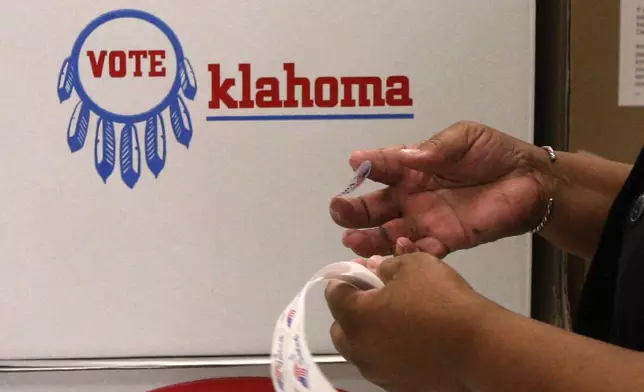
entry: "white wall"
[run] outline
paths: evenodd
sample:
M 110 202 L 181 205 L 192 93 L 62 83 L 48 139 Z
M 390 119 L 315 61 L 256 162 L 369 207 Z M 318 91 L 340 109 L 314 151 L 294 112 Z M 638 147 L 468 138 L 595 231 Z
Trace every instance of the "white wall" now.
M 525 140 L 532 140 L 534 2 L 529 0 L 326 1 L 317 3 L 288 0 L 261 1 L 219 0 L 126 0 L 94 1 L 73 0 L 1 2 L 0 29 L 3 51 L 0 73 L 4 111 L 0 121 L 0 180 L 5 208 L 0 209 L 0 356 L 8 359 L 267 354 L 274 319 L 307 278 L 323 264 L 353 257 L 340 243 L 341 230 L 328 219 L 328 199 L 339 191 L 351 174 L 346 160 L 352 150 L 420 141 L 461 118 L 486 122 Z M 93 166 L 97 116 L 92 114 L 84 148 L 72 154 L 65 135 L 78 95 L 60 103 L 55 91 L 58 74 L 81 30 L 98 15 L 120 8 L 135 8 L 151 12 L 172 27 L 194 69 L 199 86 L 195 101 L 186 100 L 194 130 L 189 150 L 176 141 L 166 111 L 167 161 L 157 180 L 146 166 L 144 124 L 138 124 L 142 175 L 132 190 L 121 179 L 119 165 L 122 125 L 116 124 L 116 168 L 105 184 Z M 220 64 L 226 77 L 234 77 L 239 63 L 252 63 L 253 77 L 274 76 L 284 81 L 284 62 L 295 62 L 298 76 L 408 76 L 413 107 L 340 108 L 208 109 L 211 88 L 208 64 Z M 519 313 L 529 313 L 530 237 L 521 235 L 447 258 L 482 293 Z M 156 104 L 172 83 L 173 78 L 92 79 L 88 59 L 82 55 L 80 76 L 90 95 L 102 107 L 125 114 Z M 83 50 L 172 48 L 160 32 L 146 23 L 122 20 L 106 24 L 89 37 Z M 207 122 L 207 116 L 237 115 L 414 113 L 414 119 L 367 120 Z M 330 320 L 321 295 L 315 296 L 308 319 L 312 349 L 318 353 L 333 352 L 327 333 Z M 49 382 L 99 383 L 111 373 L 98 373 L 87 376 L 40 375 L 24 378 L 32 391 Z M 140 376 L 173 380 L 178 373 L 148 372 Z M 0 375 L 0 382 L 20 383 L 20 377 Z M 167 75 L 177 69 L 168 50 Z M 108 382 L 91 390 L 108 390 Z

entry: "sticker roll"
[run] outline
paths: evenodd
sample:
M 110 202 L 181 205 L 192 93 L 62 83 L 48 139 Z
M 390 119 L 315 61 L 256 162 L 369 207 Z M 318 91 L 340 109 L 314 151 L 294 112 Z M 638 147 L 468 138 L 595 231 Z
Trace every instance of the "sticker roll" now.
M 305 330 L 305 307 L 306 297 L 311 288 L 319 282 L 333 280 L 339 280 L 362 290 L 382 288 L 384 284 L 374 273 L 360 264 L 353 262 L 337 262 L 326 266 L 313 275 L 300 291 L 279 316 L 275 326 L 271 350 L 271 376 L 275 390 L 279 392 L 303 391 L 318 392 L 336 392 L 337 390 L 324 375 L 319 367 L 315 362 L 308 346 Z

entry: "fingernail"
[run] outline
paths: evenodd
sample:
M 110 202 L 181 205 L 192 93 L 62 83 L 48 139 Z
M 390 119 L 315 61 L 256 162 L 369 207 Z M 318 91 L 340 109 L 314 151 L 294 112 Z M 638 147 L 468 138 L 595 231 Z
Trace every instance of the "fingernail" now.
M 343 217 L 346 217 L 347 211 L 346 206 L 347 202 L 343 197 L 335 196 L 331 201 L 329 205 L 329 210 L 330 214 L 336 222 L 341 222 Z
M 343 235 L 343 239 L 347 239 L 356 233 L 356 230 L 347 230 Z
M 334 221 L 340 221 L 341 216 L 339 212 L 337 211 L 332 207 L 330 207 L 329 210 L 330 214 Z
M 359 233 L 359 231 L 357 230 L 349 230 L 344 233 L 342 238 L 342 242 L 345 246 L 349 247 L 348 244 L 348 240 L 353 236 Z
M 367 267 L 372 270 L 377 270 L 379 266 L 385 259 L 384 257 L 376 255 L 377 256 L 373 256 L 367 260 Z

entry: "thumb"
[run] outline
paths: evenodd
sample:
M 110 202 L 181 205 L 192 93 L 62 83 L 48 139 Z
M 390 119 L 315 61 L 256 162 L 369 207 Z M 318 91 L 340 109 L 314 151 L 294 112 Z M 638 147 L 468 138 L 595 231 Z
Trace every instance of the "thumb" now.
M 397 151 L 399 161 L 404 166 L 417 171 L 430 171 L 444 164 L 455 163 L 464 157 L 478 137 L 485 130 L 485 126 L 475 123 L 459 122 L 440 132 L 430 139 L 420 144 L 416 148 L 401 149 Z
M 377 274 L 383 282 L 383 283 L 387 284 L 395 278 L 401 267 L 402 261 L 400 257 L 396 257 L 383 261 L 378 267 Z

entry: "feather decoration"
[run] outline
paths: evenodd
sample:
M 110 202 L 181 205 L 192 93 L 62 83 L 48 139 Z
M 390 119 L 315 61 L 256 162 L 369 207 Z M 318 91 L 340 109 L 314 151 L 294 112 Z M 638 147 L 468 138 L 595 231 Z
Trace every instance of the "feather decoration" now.
M 149 118 L 146 123 L 145 134 L 145 154 L 148 167 L 157 179 L 164 167 L 166 159 L 166 134 L 163 116 L 159 115 Z
M 95 144 L 95 166 L 98 173 L 105 183 L 114 170 L 115 164 L 116 147 L 115 144 L 115 133 L 113 121 L 106 120 L 99 118 L 96 129 Z
M 122 180 L 129 188 L 133 188 L 136 184 L 140 176 L 141 162 L 141 155 L 137 129 L 134 124 L 126 124 L 121 131 L 120 146 L 120 168 Z
M 184 57 L 180 70 L 180 76 L 181 88 L 185 97 L 191 100 L 194 100 L 197 90 L 197 83 L 194 71 L 188 59 Z
M 177 100 L 170 105 L 170 112 L 171 124 L 177 141 L 187 147 L 189 147 L 193 132 L 190 114 L 181 96 L 177 96 Z
M 87 136 L 89 124 L 90 112 L 83 103 L 81 100 L 76 106 L 74 110 L 68 126 L 67 137 L 68 144 L 71 152 L 75 152 L 81 149 L 84 145 Z
M 69 58 L 66 58 L 63 63 L 58 79 L 58 96 L 61 103 L 67 100 L 71 95 L 73 88 L 73 83 L 74 79 L 73 68 Z

